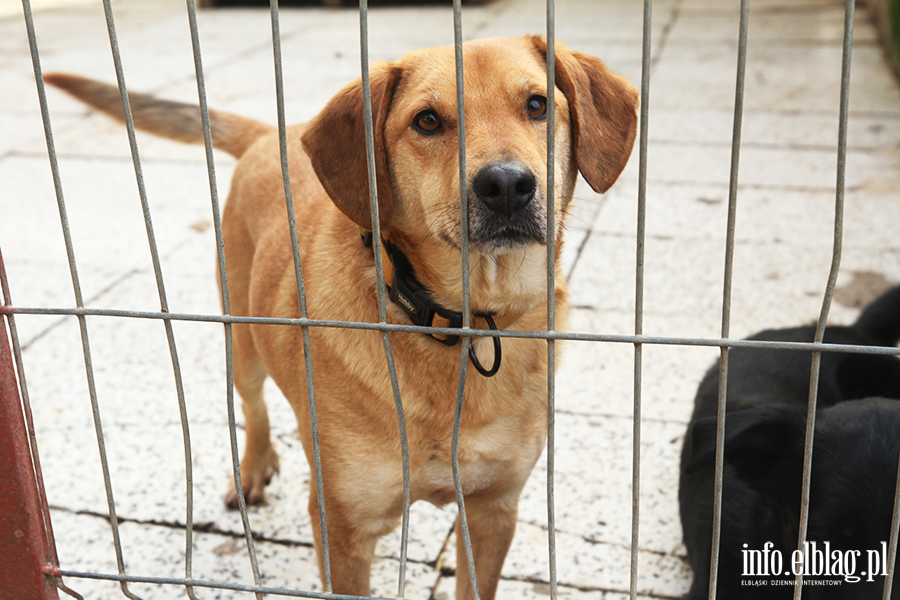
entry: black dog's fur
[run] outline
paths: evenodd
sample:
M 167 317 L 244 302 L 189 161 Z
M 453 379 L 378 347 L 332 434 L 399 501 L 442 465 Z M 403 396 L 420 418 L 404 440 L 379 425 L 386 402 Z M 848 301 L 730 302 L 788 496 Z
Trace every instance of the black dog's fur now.
M 803 456 L 811 359 L 810 352 L 733 348 L 729 353 L 727 407 L 720 558 L 717 579 L 717 597 L 724 600 L 792 598 L 793 585 L 776 585 L 794 578 L 782 574 L 791 567 L 791 553 L 797 549 Z M 819 550 L 827 540 L 832 551 L 861 550 L 854 572 L 866 571 L 866 550 L 879 550 L 889 538 L 900 449 L 900 403 L 890 399 L 900 399 L 900 359 L 894 356 L 826 352 L 822 354 L 811 479 L 808 540 L 816 542 Z M 718 372 L 718 365 L 709 370 L 700 384 L 682 452 L 679 498 L 683 535 L 694 577 L 687 599 L 704 600 L 708 597 L 711 550 Z M 824 342 L 834 344 L 895 346 L 900 339 L 900 286 L 871 303 L 852 327 L 827 327 Z M 840 585 L 804 585 L 803 598 L 882 598 L 883 576 L 852 582 L 840 578 Z M 760 550 L 770 541 L 783 557 L 783 572 L 777 577 L 745 577 L 742 549 Z M 812 342 L 815 330 L 814 326 L 762 331 L 749 339 L 779 341 Z M 900 599 L 900 582 L 895 583 L 891 599 Z

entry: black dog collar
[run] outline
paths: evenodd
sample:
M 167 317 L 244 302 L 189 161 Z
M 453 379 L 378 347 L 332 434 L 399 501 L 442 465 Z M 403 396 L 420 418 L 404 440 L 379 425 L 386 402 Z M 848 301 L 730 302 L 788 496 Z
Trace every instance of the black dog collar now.
M 403 252 L 386 239 L 382 239 L 382 252 L 385 275 L 385 279 L 390 299 L 401 307 L 415 325 L 429 327 L 462 328 L 463 316 L 461 312 L 453 311 L 442 306 L 434 300 L 429 290 L 416 278 L 413 267 Z M 469 357 L 476 370 L 485 377 L 490 377 L 498 372 L 502 358 L 500 337 L 493 337 L 494 355 L 494 363 L 490 369 L 485 369 L 479 361 L 472 346 L 469 347 Z M 473 315 L 472 328 L 498 330 L 492 315 Z M 448 346 L 455 346 L 459 341 L 460 335 L 428 334 L 434 339 Z M 363 244 L 369 248 L 373 243 L 373 236 L 371 231 L 365 231 L 361 233 Z

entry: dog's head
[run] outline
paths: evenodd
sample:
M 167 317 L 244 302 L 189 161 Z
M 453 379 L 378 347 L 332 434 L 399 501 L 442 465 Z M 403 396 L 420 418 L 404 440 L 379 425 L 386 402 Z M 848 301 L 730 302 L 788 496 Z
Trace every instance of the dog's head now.
M 810 586 L 803 598 L 881 598 L 884 577 L 860 576 L 868 567 L 870 552 L 882 555 L 882 542 L 889 542 L 900 449 L 900 402 L 881 398 L 842 402 L 817 412 L 812 465 L 807 540 L 822 550 L 826 541 L 832 553 L 837 551 L 845 562 L 856 550 L 854 569 L 859 581 L 847 580 L 836 586 Z M 730 413 L 726 417 L 725 463 L 734 475 L 767 500 L 780 516 L 785 545 L 795 549 L 798 536 L 806 418 L 805 406 L 769 405 Z M 685 442 L 690 445 L 686 472 L 710 467 L 715 460 L 716 417 L 707 417 L 694 423 Z M 754 519 L 753 511 L 746 510 L 746 498 L 737 503 L 748 513 L 736 516 L 741 519 Z M 900 598 L 900 590 L 895 587 L 892 598 Z M 883 572 L 883 561 L 878 572 Z
M 540 37 L 478 39 L 464 45 L 466 180 L 470 240 L 473 251 L 490 254 L 547 242 L 547 109 L 546 42 Z M 394 63 L 374 65 L 370 73 L 380 226 L 389 234 L 403 237 L 415 246 L 430 238 L 457 249 L 460 245 L 460 196 L 455 61 L 454 47 L 439 47 L 409 53 Z M 571 198 L 578 169 L 594 189 L 602 193 L 614 183 L 629 158 L 636 132 L 638 93 L 627 81 L 609 71 L 599 60 L 556 45 L 555 172 L 556 222 L 560 223 Z M 361 81 L 345 87 L 306 128 L 301 139 L 321 182 L 339 209 L 362 228 L 371 228 Z

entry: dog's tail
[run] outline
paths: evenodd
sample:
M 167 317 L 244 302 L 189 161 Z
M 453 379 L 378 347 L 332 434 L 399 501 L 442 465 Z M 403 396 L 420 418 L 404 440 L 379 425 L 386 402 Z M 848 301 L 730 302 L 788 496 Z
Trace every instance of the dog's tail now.
M 147 94 L 129 92 L 128 98 L 135 127 L 154 134 L 186 143 L 204 143 L 204 137 L 200 110 L 198 106 L 159 99 Z M 246 117 L 210 110 L 209 115 L 213 146 L 238 158 L 261 136 L 275 130 L 272 126 Z M 76 98 L 116 119 L 125 122 L 120 92 L 117 86 L 66 73 L 48 73 L 43 76 L 46 82 L 64 90 Z
M 886 346 L 895 346 L 900 340 L 900 285 L 885 293 L 866 307 L 856 322 L 855 327 L 864 331 Z

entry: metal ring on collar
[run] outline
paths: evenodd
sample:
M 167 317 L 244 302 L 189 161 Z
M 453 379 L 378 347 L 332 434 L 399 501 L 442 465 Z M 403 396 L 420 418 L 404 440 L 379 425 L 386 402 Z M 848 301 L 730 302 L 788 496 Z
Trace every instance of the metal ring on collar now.
M 485 369 L 481 364 L 474 350 L 474 346 L 470 343 L 468 352 L 470 360 L 477 371 L 484 377 L 491 377 L 498 372 L 502 358 L 500 337 L 492 337 L 494 349 L 494 362 L 490 370 Z M 497 329 L 493 319 L 490 315 L 484 315 L 483 317 L 486 321 L 490 329 L 496 331 Z

